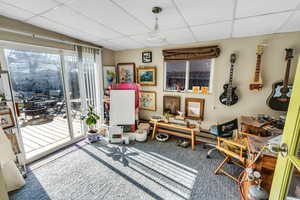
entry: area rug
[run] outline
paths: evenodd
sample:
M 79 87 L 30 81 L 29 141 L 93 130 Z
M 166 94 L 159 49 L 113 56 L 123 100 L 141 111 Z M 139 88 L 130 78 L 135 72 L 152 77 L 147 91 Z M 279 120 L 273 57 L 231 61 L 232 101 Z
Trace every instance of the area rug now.
M 38 167 L 29 172 L 26 181 L 26 185 L 21 189 L 10 194 L 10 200 L 97 200 L 101 199 L 110 200 L 114 199 L 131 200 L 151 199 L 184 200 L 190 199 L 213 200 L 236 200 L 240 199 L 237 184 L 229 178 L 222 175 L 214 175 L 213 171 L 217 165 L 221 162 L 222 158 L 217 152 L 213 154 L 211 159 L 206 159 L 207 150 L 198 145 L 195 152 L 188 148 L 184 149 L 176 146 L 175 141 L 169 141 L 165 143 L 160 143 L 156 141 L 149 141 L 145 143 L 137 143 L 127 146 L 109 144 L 104 141 L 100 141 L 102 142 L 80 146 L 75 150 L 68 153 Z M 233 165 L 227 165 L 227 170 L 236 175 L 240 174 L 240 170 Z

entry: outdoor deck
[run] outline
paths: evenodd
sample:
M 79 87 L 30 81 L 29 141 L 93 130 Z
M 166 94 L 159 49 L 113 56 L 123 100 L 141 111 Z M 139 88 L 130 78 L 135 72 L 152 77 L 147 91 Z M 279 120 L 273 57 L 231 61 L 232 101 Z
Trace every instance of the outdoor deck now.
M 34 125 L 27 125 L 21 128 L 21 132 L 25 150 L 26 156 L 28 158 L 33 157 L 33 156 L 48 150 L 59 145 L 64 143 L 70 141 L 69 129 L 68 124 L 66 118 L 59 117 L 55 117 L 52 121 L 38 124 Z M 73 121 L 73 125 L 74 133 L 75 137 L 81 135 L 81 124 L 79 120 L 75 120 L 77 121 Z

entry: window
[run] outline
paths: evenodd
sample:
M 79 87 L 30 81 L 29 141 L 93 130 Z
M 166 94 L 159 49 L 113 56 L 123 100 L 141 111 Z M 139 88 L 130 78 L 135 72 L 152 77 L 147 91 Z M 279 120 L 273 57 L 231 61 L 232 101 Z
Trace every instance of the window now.
M 179 90 L 177 89 L 184 90 L 192 90 L 193 86 L 206 87 L 210 88 L 210 85 L 212 73 L 211 74 L 212 69 L 213 59 L 199 59 L 201 60 L 181 61 L 165 61 L 165 89 L 170 91 Z
M 169 90 L 175 90 L 177 89 L 176 86 L 183 90 L 185 89 L 186 81 L 186 61 L 168 61 L 170 62 L 166 62 L 166 89 Z

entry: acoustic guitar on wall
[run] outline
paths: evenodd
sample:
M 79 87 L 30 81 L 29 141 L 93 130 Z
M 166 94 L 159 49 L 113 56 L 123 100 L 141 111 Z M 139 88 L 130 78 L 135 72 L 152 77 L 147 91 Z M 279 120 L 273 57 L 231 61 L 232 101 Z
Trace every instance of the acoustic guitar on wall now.
M 293 57 L 293 49 L 289 48 L 285 49 L 286 53 L 285 59 L 287 63 L 284 79 L 283 81 L 275 82 L 273 85 L 271 94 L 268 98 L 267 100 L 267 104 L 271 109 L 279 111 L 287 111 L 288 109 L 289 102 L 291 97 L 292 89 L 292 85 L 288 85 L 290 69 L 291 65 L 291 61 Z
M 234 64 L 236 60 L 236 54 L 232 53 L 230 57 L 230 64 L 231 62 L 230 73 L 229 81 L 228 83 L 223 85 L 224 92 L 220 95 L 219 99 L 221 103 L 227 106 L 230 106 L 236 104 L 238 100 L 238 96 L 236 95 L 235 91 L 237 88 L 238 87 L 234 87 L 232 83 L 233 79 L 233 72 Z
M 263 85 L 261 75 L 261 60 L 264 50 L 264 46 L 262 45 L 258 45 L 257 48 L 256 53 L 257 57 L 256 62 L 256 67 L 255 71 L 254 78 L 253 82 L 250 83 L 249 88 L 252 91 L 258 91 L 262 89 Z

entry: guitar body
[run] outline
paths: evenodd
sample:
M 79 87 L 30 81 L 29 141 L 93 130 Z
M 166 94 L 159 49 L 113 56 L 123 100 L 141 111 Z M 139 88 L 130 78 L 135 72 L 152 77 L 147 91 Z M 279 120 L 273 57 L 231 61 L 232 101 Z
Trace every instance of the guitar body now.
M 289 102 L 291 97 L 292 89 L 292 85 L 288 85 L 286 89 L 284 87 L 284 83 L 281 81 L 273 84 L 272 91 L 270 95 L 267 100 L 267 103 L 271 109 L 279 111 L 287 111 L 288 109 Z
M 284 80 L 279 82 L 275 82 L 273 85 L 271 94 L 270 95 L 267 100 L 267 104 L 271 109 L 279 111 L 287 111 L 288 109 L 289 102 L 291 97 L 292 89 L 292 85 L 288 85 L 290 67 L 291 65 L 291 60 L 293 57 L 293 49 L 289 48 L 287 48 L 286 50 L 285 48 L 286 54 L 285 60 L 287 61 L 287 65 L 285 73 Z
M 236 104 L 239 98 L 238 97 L 235 92 L 235 89 L 236 91 L 237 87 L 232 87 L 231 93 L 232 94 L 228 95 L 228 89 L 229 85 L 228 84 L 224 84 L 224 87 L 223 85 L 224 92 L 220 95 L 219 99 L 222 104 L 229 106 Z
M 262 80 L 261 75 L 258 80 L 258 81 L 251 82 L 249 86 L 249 89 L 252 91 L 260 91 L 262 89 L 263 85 L 263 84 Z

